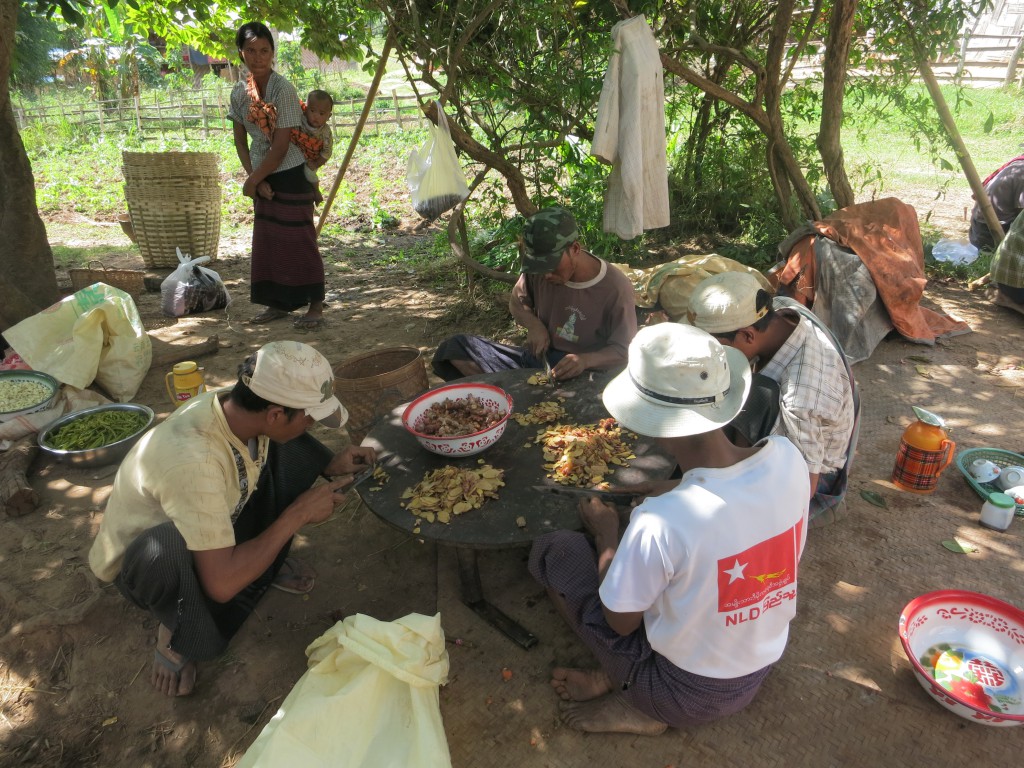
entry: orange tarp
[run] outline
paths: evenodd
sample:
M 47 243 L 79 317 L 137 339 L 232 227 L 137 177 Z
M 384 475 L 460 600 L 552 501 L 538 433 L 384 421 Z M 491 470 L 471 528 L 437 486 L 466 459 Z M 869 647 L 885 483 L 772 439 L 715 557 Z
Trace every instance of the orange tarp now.
M 919 306 L 926 284 L 923 249 L 916 210 L 894 197 L 846 207 L 811 225 L 820 235 L 854 251 L 867 268 L 898 333 L 913 341 L 933 343 L 935 338 L 969 332 L 970 328 L 964 321 Z M 780 274 L 780 283 L 788 284 L 799 277 L 801 285 L 814 286 L 814 234 L 795 243 Z

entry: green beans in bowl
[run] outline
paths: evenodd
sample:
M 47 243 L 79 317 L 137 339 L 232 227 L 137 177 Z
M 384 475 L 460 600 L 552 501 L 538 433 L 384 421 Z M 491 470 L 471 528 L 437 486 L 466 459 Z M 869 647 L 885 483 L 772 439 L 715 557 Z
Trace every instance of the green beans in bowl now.
M 85 409 L 67 414 L 56 420 L 38 434 L 38 442 L 41 449 L 59 462 L 85 468 L 119 463 L 155 421 L 154 411 L 145 405 L 131 403 L 119 404 L 114 403 Z

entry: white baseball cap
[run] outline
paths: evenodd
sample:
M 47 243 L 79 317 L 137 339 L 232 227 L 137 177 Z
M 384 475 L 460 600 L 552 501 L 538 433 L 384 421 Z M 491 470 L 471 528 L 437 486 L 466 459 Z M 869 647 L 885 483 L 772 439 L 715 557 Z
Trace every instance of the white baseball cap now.
M 627 368 L 608 384 L 603 393 L 603 401 L 609 413 L 625 427 L 642 435 L 653 437 L 678 437 L 705 433 L 728 424 L 740 411 L 751 387 L 752 374 L 746 357 L 737 349 L 723 345 L 708 333 L 692 326 L 668 322 L 640 328 L 629 346 Z
M 690 297 L 687 316 L 689 323 L 712 334 L 733 332 L 754 324 L 767 313 L 767 306 L 758 311 L 756 300 L 758 292 L 764 288 L 753 275 L 747 272 L 729 271 L 710 276 L 696 285 Z
M 256 395 L 272 403 L 290 408 L 300 409 L 320 423 L 330 428 L 338 428 L 348 421 L 348 412 L 334 394 L 334 376 L 329 360 L 311 346 L 296 341 L 277 341 L 266 344 L 257 351 L 253 375 L 242 377 L 242 381 Z

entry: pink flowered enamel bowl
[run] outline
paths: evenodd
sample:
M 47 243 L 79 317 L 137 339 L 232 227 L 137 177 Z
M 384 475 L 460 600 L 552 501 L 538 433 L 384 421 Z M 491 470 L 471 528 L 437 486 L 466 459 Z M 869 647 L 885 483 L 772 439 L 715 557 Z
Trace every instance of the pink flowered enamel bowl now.
M 444 456 L 463 457 L 478 454 L 498 441 L 505 430 L 512 408 L 513 401 L 510 395 L 499 387 L 476 383 L 456 383 L 431 390 L 419 397 L 407 406 L 402 417 L 403 424 L 425 449 Z M 490 409 L 495 409 L 502 414 L 499 421 L 485 429 L 469 434 L 447 437 L 442 437 L 422 432 L 424 417 L 429 408 L 436 403 L 442 403 L 446 400 L 457 401 L 467 400 L 471 395 Z
M 899 636 L 919 682 L 931 696 L 948 709 L 965 718 L 987 725 L 1007 727 L 1024 724 L 1024 612 L 1012 605 L 983 594 L 959 590 L 943 590 L 925 594 L 909 602 L 900 615 Z

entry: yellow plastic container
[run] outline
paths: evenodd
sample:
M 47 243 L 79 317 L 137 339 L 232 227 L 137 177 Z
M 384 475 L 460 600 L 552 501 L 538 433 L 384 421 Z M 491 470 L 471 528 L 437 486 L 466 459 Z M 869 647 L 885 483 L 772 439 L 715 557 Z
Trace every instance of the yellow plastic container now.
M 205 380 L 195 361 L 184 361 L 174 365 L 172 371 L 165 375 L 165 384 L 170 398 L 175 407 L 180 407 L 193 397 L 205 392 Z

